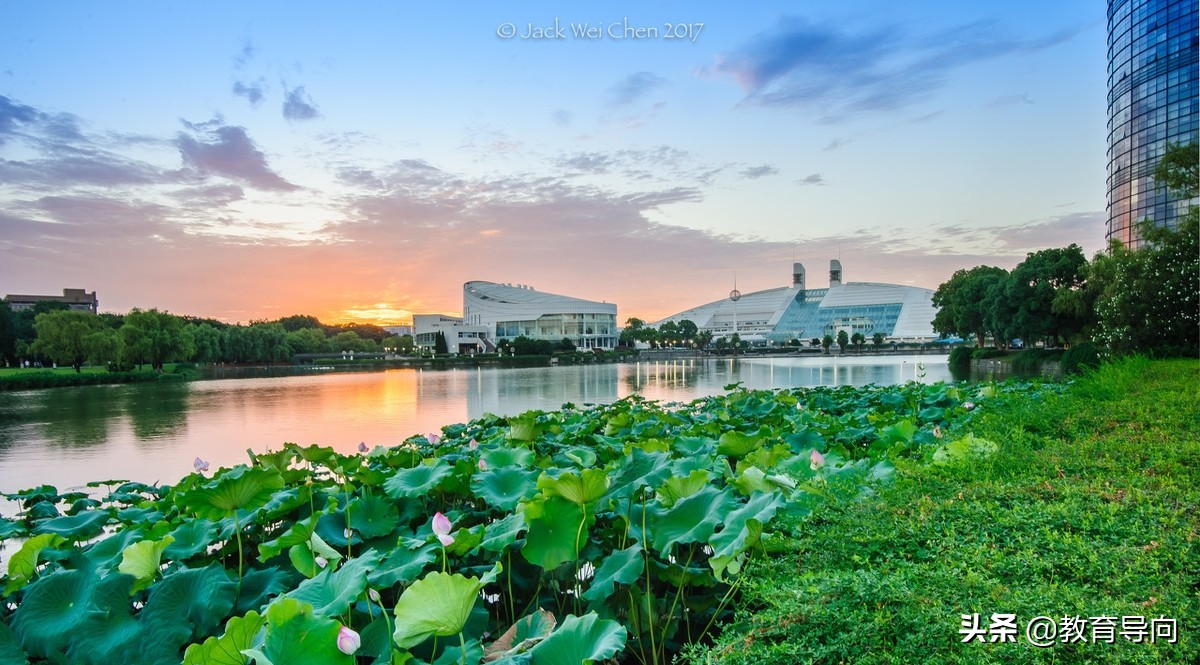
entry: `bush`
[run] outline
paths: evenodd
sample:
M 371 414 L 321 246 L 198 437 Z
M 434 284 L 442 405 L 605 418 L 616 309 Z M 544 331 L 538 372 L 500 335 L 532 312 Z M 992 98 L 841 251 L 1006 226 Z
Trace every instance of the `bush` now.
M 1015 372 L 1019 373 L 1036 374 L 1041 372 L 1042 366 L 1045 362 L 1060 360 L 1062 354 L 1062 350 L 1041 349 L 1027 349 L 1016 356 L 1013 361 L 1012 368 Z
M 984 348 L 980 349 L 975 349 L 972 353 L 972 359 L 988 359 L 1000 357 L 1007 355 L 1006 351 L 1000 349 L 990 348 Z
M 1093 343 L 1082 343 L 1075 346 L 1063 353 L 1060 362 L 1062 373 L 1075 373 L 1082 372 L 1084 368 L 1096 368 L 1101 364 L 1101 358 L 1099 350 Z
M 962 368 L 969 368 L 973 355 L 973 349 L 968 346 L 956 346 L 950 351 L 948 362 L 951 367 Z

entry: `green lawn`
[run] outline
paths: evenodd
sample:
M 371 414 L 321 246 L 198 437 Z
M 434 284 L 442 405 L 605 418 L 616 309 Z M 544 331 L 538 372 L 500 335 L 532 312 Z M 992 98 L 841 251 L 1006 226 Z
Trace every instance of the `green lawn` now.
M 985 402 L 961 429 L 999 444 L 998 453 L 953 467 L 901 467 L 897 481 L 866 501 L 834 503 L 773 544 L 774 553 L 751 568 L 738 618 L 712 647 L 691 653 L 694 661 L 722 663 L 1200 663 L 1200 362 L 1132 359 L 1107 367 L 1079 380 L 1061 397 L 1001 397 Z M 1017 614 L 1016 643 L 963 643 L 963 615 L 979 614 L 980 626 L 988 629 L 992 613 Z M 1051 647 L 1035 647 L 1025 633 L 1031 618 L 1047 615 L 1058 628 L 1079 616 L 1083 641 L 1058 641 Z M 1163 638 L 1137 643 L 1122 635 L 1125 618 L 1176 621 L 1177 643 Z M 1116 636 L 1107 640 L 1104 618 L 1114 616 Z
M 0 367 L 0 377 L 19 375 L 32 372 L 44 372 L 58 374 L 74 374 L 75 372 L 71 366 L 55 368 L 48 367 L 38 368 L 6 368 Z M 92 366 L 82 368 L 82 373 L 102 373 L 107 372 L 106 367 Z

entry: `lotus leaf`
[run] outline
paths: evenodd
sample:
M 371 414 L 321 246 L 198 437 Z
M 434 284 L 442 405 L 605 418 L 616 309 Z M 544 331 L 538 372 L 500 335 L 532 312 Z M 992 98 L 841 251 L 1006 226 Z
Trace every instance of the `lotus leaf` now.
M 121 563 L 117 566 L 120 572 L 133 576 L 137 580 L 130 592 L 135 592 L 148 587 L 159 573 L 163 552 L 174 540 L 173 536 L 167 535 L 162 540 L 152 541 L 145 540 L 130 545 L 123 550 Z
M 394 475 L 384 483 L 384 489 L 388 495 L 396 499 L 414 498 L 423 497 L 434 489 L 453 472 L 453 466 L 441 460 L 407 469 L 400 469 L 395 471 Z
M 54 534 L 42 534 L 31 538 L 24 543 L 19 551 L 12 555 L 7 566 L 9 580 L 4 590 L 7 595 L 24 586 L 32 579 L 36 571 L 38 559 L 43 549 L 55 547 L 66 541 L 62 537 Z
M 224 634 L 219 637 L 210 637 L 202 643 L 189 645 L 184 655 L 183 665 L 245 665 L 246 657 L 240 652 L 251 647 L 257 635 L 266 622 L 266 617 L 260 615 L 252 610 L 244 616 L 231 618 L 226 625 Z
M 582 617 L 568 616 L 560 626 L 531 650 L 536 665 L 586 665 L 613 657 L 624 648 L 627 637 L 627 630 L 616 621 L 603 619 L 593 612 Z
M 262 649 L 246 649 L 242 653 L 253 658 L 258 665 L 289 665 L 302 663 L 306 665 L 354 665 L 355 658 L 338 650 L 336 640 L 342 624 L 333 619 L 321 616 L 314 616 L 312 606 L 291 598 L 284 598 L 270 606 L 266 612 L 266 626 L 265 639 Z
M 411 648 L 434 636 L 445 637 L 455 635 L 463 630 L 484 583 L 475 577 L 468 578 L 458 574 L 451 575 L 439 572 L 434 572 L 415 582 L 400 596 L 394 611 L 396 624 L 393 637 L 397 645 L 403 649 Z
M 510 466 L 497 468 L 489 467 L 488 471 L 475 474 L 471 481 L 471 489 L 474 495 L 483 499 L 490 505 L 506 512 L 513 511 L 521 500 L 532 497 L 537 492 L 536 479 L 537 473 Z

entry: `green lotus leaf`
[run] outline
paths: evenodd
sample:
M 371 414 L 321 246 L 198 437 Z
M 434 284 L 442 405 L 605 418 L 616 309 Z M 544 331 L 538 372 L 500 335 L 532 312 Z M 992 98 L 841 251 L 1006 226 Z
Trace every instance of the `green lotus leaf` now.
M 60 516 L 60 513 L 56 505 L 49 502 L 38 502 L 26 510 L 26 515 L 28 519 L 37 520 L 46 520 Z
M 72 636 L 82 627 L 87 618 L 89 610 L 88 602 L 95 588 L 96 580 L 94 572 L 89 569 L 71 570 L 63 570 L 41 577 L 25 588 L 23 600 L 13 615 L 12 627 L 19 637 L 26 652 L 36 658 L 53 658 L 52 654 L 62 653 Z
M 583 595 L 584 599 L 594 602 L 601 602 L 609 597 L 612 593 L 616 584 L 631 584 L 639 578 L 644 570 L 644 562 L 642 556 L 643 549 L 640 545 L 636 544 L 625 549 L 615 551 L 604 559 L 597 568 L 589 588 Z
M 298 507 L 308 505 L 312 496 L 312 487 L 305 485 L 299 485 L 278 491 L 273 494 L 269 501 L 261 507 L 264 514 L 264 520 L 269 521 L 287 516 Z
M 715 440 L 704 437 L 691 437 L 679 436 L 674 439 L 672 443 L 672 448 L 681 455 L 688 457 L 706 456 L 712 454 L 715 450 Z
M 431 464 L 424 464 L 408 469 L 399 469 L 395 471 L 393 476 L 384 483 L 384 489 L 388 495 L 396 499 L 415 498 L 423 497 L 434 489 L 444 480 L 453 473 L 453 467 L 445 461 L 439 460 Z
M 365 538 L 375 538 L 391 534 L 398 526 L 400 520 L 395 505 L 381 497 L 372 495 L 352 500 L 349 505 L 349 520 L 353 529 L 357 531 Z
M 547 570 L 555 568 L 565 562 L 577 559 L 580 550 L 588 537 L 588 524 L 594 517 L 578 505 L 559 497 L 546 498 L 525 503 L 525 520 L 529 526 L 524 547 L 519 551 L 526 560 Z
M 242 652 L 252 657 L 260 665 L 353 665 L 356 657 L 341 653 L 337 647 L 337 637 L 342 625 L 337 620 L 321 616 L 314 616 L 312 607 L 300 601 L 290 598 L 284 598 L 270 606 L 266 612 L 266 627 L 265 640 L 261 650 L 247 649 Z
M 306 578 L 313 578 L 321 572 L 322 567 L 317 564 L 316 560 L 316 556 L 309 547 L 304 544 L 291 546 L 288 551 L 289 559 L 296 570 Z
M 411 583 L 419 577 L 427 565 L 436 559 L 441 548 L 438 543 L 426 543 L 415 549 L 410 549 L 399 547 L 391 550 L 385 558 L 368 575 L 368 580 L 371 586 L 377 588 L 387 588 L 399 583 Z
M 215 562 L 202 569 L 186 569 L 171 573 L 152 585 L 141 618 L 147 629 L 146 641 L 161 644 L 164 651 L 172 650 L 175 654 L 195 636 L 209 635 L 232 610 L 236 593 L 236 586 L 222 566 Z
M 259 545 L 258 561 L 264 562 L 272 558 L 290 547 L 307 543 L 314 535 L 318 519 L 324 513 L 314 513 L 308 517 L 295 522 L 280 536 Z
M 597 460 L 597 454 L 591 449 L 580 447 L 575 447 L 562 451 L 560 454 L 564 460 L 583 468 L 593 467 Z
M 537 439 L 540 434 L 540 428 L 537 422 L 537 417 L 535 413 L 530 412 L 509 420 L 509 433 L 508 438 L 513 441 L 531 442 Z
M 113 574 L 104 577 L 97 583 L 89 601 L 91 611 L 83 625 L 72 635 L 67 654 L 70 662 L 102 663 L 116 665 L 158 665 L 163 659 L 148 658 L 142 648 L 144 641 L 142 624 L 133 616 L 130 597 L 133 593 L 134 577 L 124 574 Z
M 622 502 L 626 501 L 644 487 L 657 487 L 670 476 L 670 454 L 658 452 L 649 453 L 639 448 L 634 448 L 629 455 L 618 460 L 615 470 L 610 471 L 609 488 L 604 499 L 614 499 Z
M 69 508 L 67 509 L 66 514 L 73 515 L 90 510 L 96 509 L 102 505 L 101 502 L 93 498 L 87 496 L 72 500 Z
M 608 473 L 603 469 L 583 469 L 579 474 L 573 473 L 564 473 L 554 478 L 544 472 L 538 479 L 537 486 L 547 497 L 560 497 L 580 506 L 585 506 L 598 500 L 605 495 L 608 488 Z
M 28 665 L 28 660 L 25 652 L 21 647 L 18 639 L 15 633 L 4 623 L 0 622 L 0 662 L 15 665 Z
M 491 467 L 487 471 L 474 474 L 471 481 L 471 489 L 474 495 L 484 500 L 490 505 L 506 512 L 514 510 L 521 500 L 531 498 L 537 492 L 536 479 L 537 473 L 512 466 L 495 468 Z
M 106 511 L 94 511 L 71 516 L 58 517 L 39 522 L 34 526 L 33 533 L 38 534 L 55 534 L 61 536 L 67 541 L 77 542 L 89 539 L 100 534 L 112 516 Z
M 364 554 L 348 560 L 335 572 L 331 564 L 314 578 L 304 581 L 293 591 L 287 593 L 286 597 L 311 605 L 316 614 L 324 616 L 339 615 L 346 611 L 358 596 L 366 589 L 368 581 L 367 573 L 379 564 L 382 554 L 374 550 L 370 550 Z
M 735 431 L 726 432 L 718 439 L 717 454 L 732 457 L 741 457 L 761 447 L 764 441 L 763 431 L 751 434 Z
M 207 519 L 197 518 L 185 522 L 174 529 L 168 534 L 175 540 L 165 549 L 164 554 L 171 559 L 177 561 L 183 561 L 191 557 L 206 551 L 218 538 L 217 527 L 215 523 Z
M 627 639 L 627 630 L 616 621 L 603 619 L 593 612 L 582 617 L 568 616 L 560 626 L 531 650 L 534 662 L 538 665 L 586 665 L 611 658 L 623 650 Z
M 659 502 L 668 507 L 672 506 L 681 499 L 691 496 L 708 486 L 711 475 L 707 470 L 698 469 L 685 476 L 675 476 L 670 478 L 657 489 L 657 497 Z
M 130 545 L 123 550 L 121 563 L 117 566 L 120 572 L 133 576 L 137 580 L 130 592 L 135 592 L 150 586 L 160 569 L 163 552 L 174 540 L 173 536 L 167 535 L 162 540 L 154 541 L 145 540 Z
M 143 538 L 143 534 L 129 529 L 124 529 L 88 546 L 84 552 L 85 556 L 98 571 L 111 569 L 120 563 L 125 548 Z
M 4 540 L 24 535 L 26 530 L 23 524 L 19 522 L 0 517 L 0 540 Z
M 116 513 L 116 516 L 119 521 L 125 524 L 151 524 L 162 520 L 165 516 L 163 512 L 151 506 L 119 509 Z
M 650 514 L 654 516 L 652 530 L 654 548 L 660 552 L 668 552 L 671 546 L 678 543 L 705 542 L 711 537 L 718 525 L 722 524 L 736 501 L 728 490 L 719 490 L 711 486 L 706 486 L 698 492 L 680 500 L 668 509 L 651 509 Z
M 526 652 L 535 644 L 539 642 L 552 632 L 556 624 L 556 620 L 552 613 L 539 608 L 532 614 L 522 618 L 512 625 L 498 638 L 484 649 L 484 656 L 486 661 L 491 661 Z
M 723 574 L 737 556 L 756 543 L 762 526 L 773 518 L 777 510 L 787 504 L 780 492 L 771 491 L 753 494 L 744 505 L 730 512 L 724 521 L 724 527 L 708 541 L 714 551 L 709 561 L 718 580 L 723 579 Z
M 230 471 L 221 473 L 219 477 L 198 488 L 184 492 L 176 499 L 181 506 L 201 517 L 218 521 L 241 510 L 250 511 L 265 505 L 277 491 L 283 488 L 284 482 L 279 470 L 271 468 L 239 466 Z
M 244 616 L 230 618 L 225 627 L 225 632 L 219 637 L 211 636 L 202 643 L 189 645 L 184 654 L 183 665 L 245 665 L 246 657 L 240 652 L 252 646 L 259 631 L 266 624 L 266 617 L 260 615 L 252 610 Z
M 527 468 L 533 463 L 536 457 L 535 453 L 527 448 L 518 446 L 514 447 L 490 448 L 481 451 L 480 456 L 491 470 L 512 466 Z
M 796 485 L 795 481 L 783 476 L 766 474 L 763 470 L 755 466 L 739 466 L 737 477 L 728 483 L 745 496 L 749 496 L 757 492 L 770 492 L 781 488 L 794 489 Z
M 400 649 L 408 649 L 421 643 L 433 636 L 444 637 L 455 635 L 463 630 L 484 583 L 475 577 L 468 578 L 458 574 L 450 575 L 434 571 L 412 584 L 398 599 L 394 612 L 396 623 L 393 638 Z
M 241 580 L 241 586 L 234 613 L 239 614 L 260 608 L 267 604 L 273 597 L 277 596 L 293 586 L 293 577 L 276 567 L 248 571 Z
M 298 447 L 294 448 L 297 454 L 303 459 L 311 464 L 323 464 L 336 456 L 336 451 L 329 447 L 320 446 L 313 444 L 306 447 Z
M 36 572 L 38 559 L 43 549 L 56 547 L 66 541 L 62 537 L 55 534 L 42 534 L 31 538 L 24 543 L 19 551 L 12 555 L 7 566 L 9 580 L 4 590 L 7 595 L 24 586 L 33 578 Z
M 518 512 L 511 514 L 500 520 L 485 525 L 484 537 L 480 545 L 483 549 L 494 552 L 501 552 L 507 547 L 515 543 L 520 533 L 528 528 L 527 527 L 523 513 Z

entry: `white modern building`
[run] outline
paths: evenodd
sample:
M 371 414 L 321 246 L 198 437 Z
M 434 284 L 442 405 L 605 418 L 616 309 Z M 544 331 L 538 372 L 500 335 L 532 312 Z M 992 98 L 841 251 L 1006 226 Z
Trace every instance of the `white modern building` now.
M 538 291 L 529 286 L 476 281 L 470 281 L 463 285 L 463 325 L 486 331 L 485 338 L 495 343 L 521 336 L 535 340 L 559 342 L 566 337 L 579 349 L 611 349 L 617 345 L 618 332 L 616 324 L 617 309 L 615 304 L 588 300 Z
M 486 337 L 487 329 L 482 326 L 465 326 L 462 318 L 443 314 L 413 314 L 413 327 L 414 345 L 420 350 L 434 350 L 436 343 L 436 339 L 439 332 L 445 336 L 447 343 L 447 350 L 451 353 L 473 353 L 494 351 L 495 348 Z
M 742 340 L 759 344 L 786 344 L 793 339 L 823 338 L 827 334 L 834 336 L 842 329 L 851 335 L 857 331 L 869 339 L 878 332 L 891 341 L 925 341 L 938 338 L 932 327 L 935 309 L 932 303 L 933 290 L 893 284 L 842 281 L 842 267 L 839 261 L 831 260 L 828 288 L 807 289 L 804 265 L 795 262 L 790 286 L 742 294 L 735 289 L 729 297 L 683 311 L 652 324 L 657 326 L 668 321 L 692 320 L 701 331 L 710 331 L 715 338 L 730 337 L 736 332 Z

